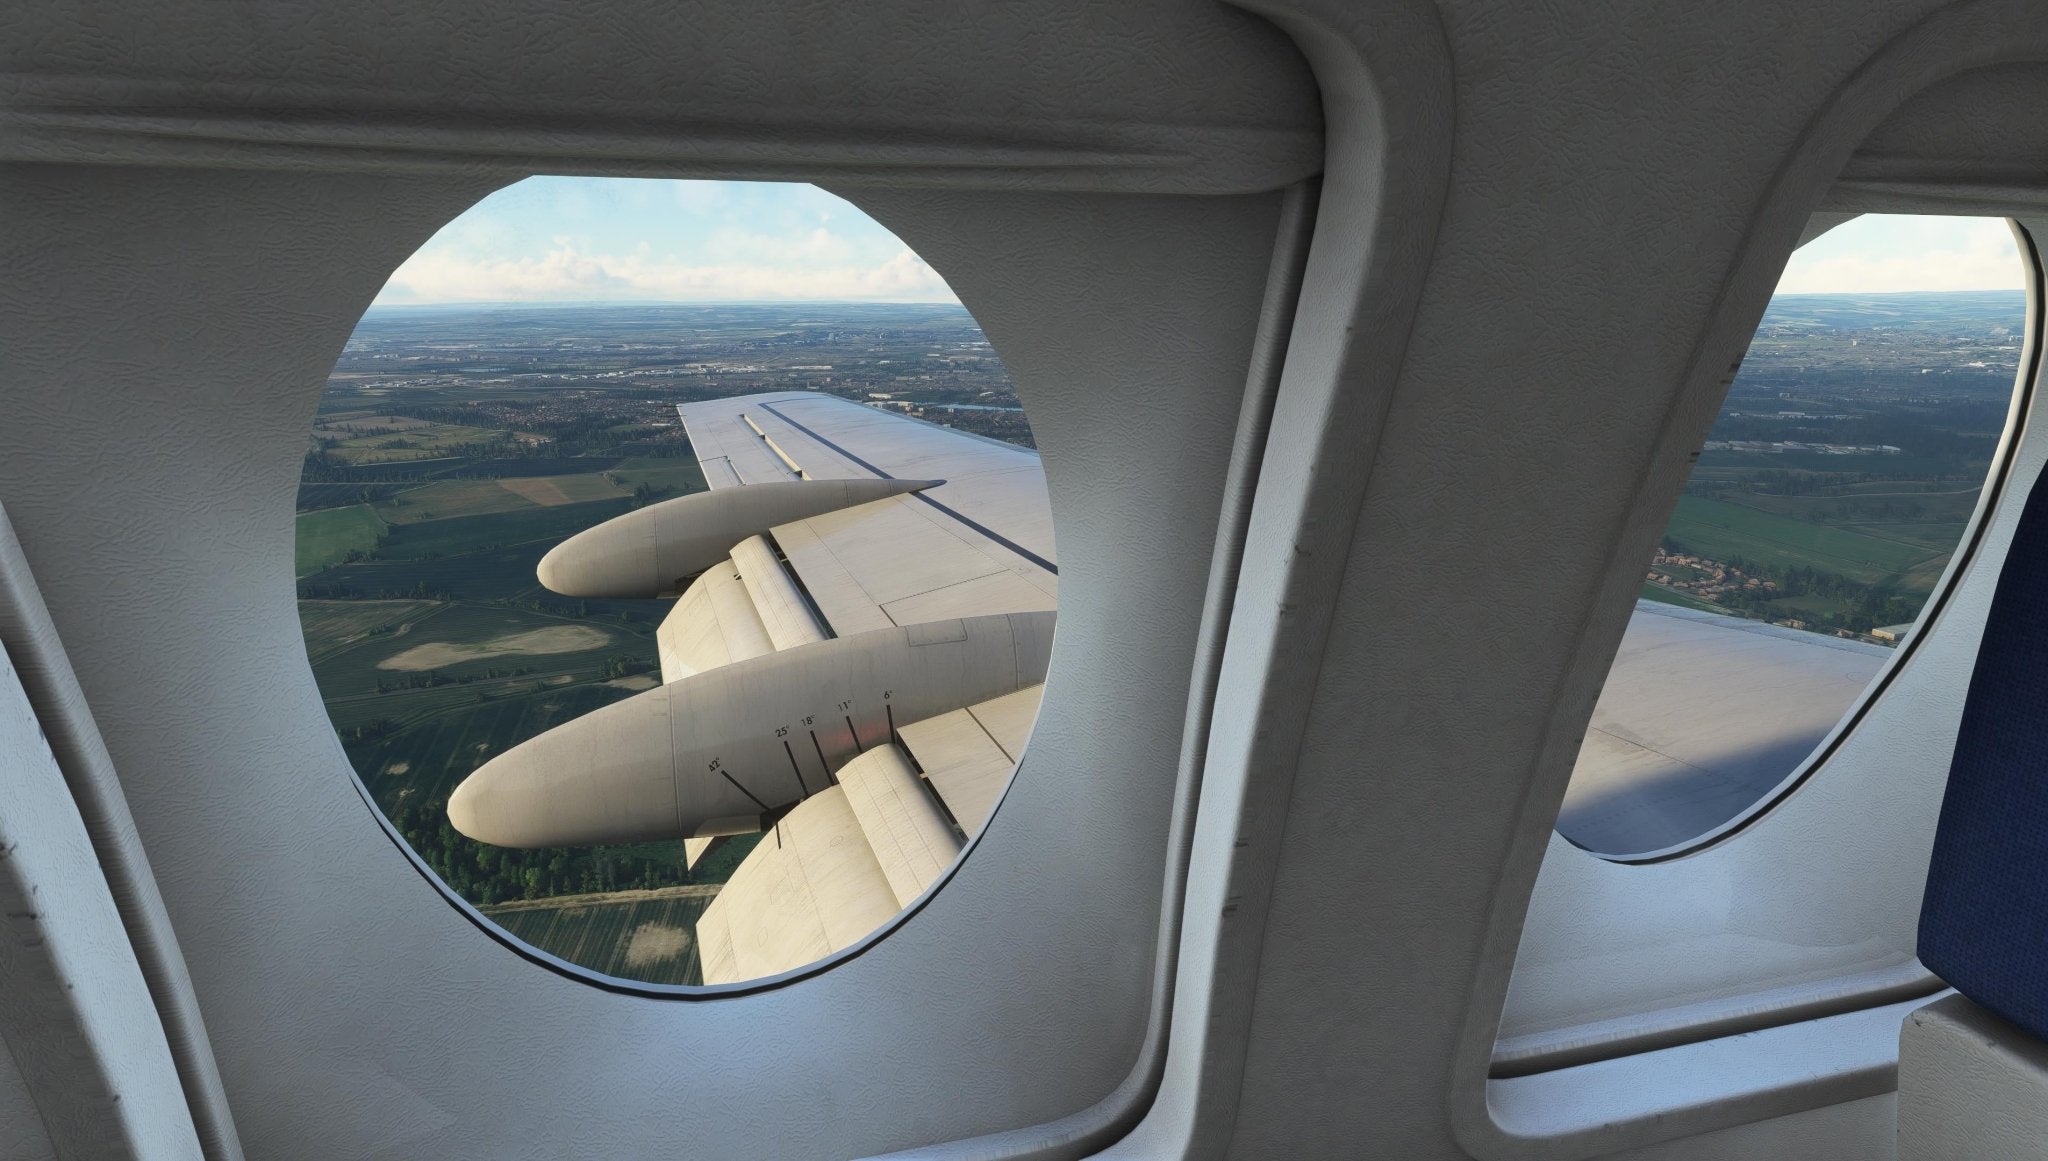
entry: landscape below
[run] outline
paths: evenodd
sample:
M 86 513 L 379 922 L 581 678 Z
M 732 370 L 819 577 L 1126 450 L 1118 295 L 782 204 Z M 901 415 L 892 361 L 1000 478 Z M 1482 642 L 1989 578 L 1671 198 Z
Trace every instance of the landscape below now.
M 659 682 L 653 634 L 669 603 L 563 599 L 538 585 L 534 565 L 560 540 L 634 508 L 705 488 L 675 404 L 781 388 L 817 389 L 1028 445 L 1030 434 L 1002 366 L 965 310 L 948 306 L 738 306 L 372 311 L 358 328 L 330 379 L 312 428 L 300 488 L 296 562 L 302 627 L 316 680 L 338 735 L 373 803 L 432 872 L 506 931 L 541 950 L 608 975 L 656 983 L 698 983 L 694 921 L 759 836 L 727 841 L 689 869 L 679 841 L 535 851 L 484 846 L 453 831 L 444 812 L 449 792 L 484 761 L 545 730 Z
M 1646 574 L 1643 597 L 1892 646 L 1918 617 L 1970 525 L 2012 405 L 2025 323 L 2025 301 L 2019 291 L 1867 295 L 1785 295 L 1770 304 Z

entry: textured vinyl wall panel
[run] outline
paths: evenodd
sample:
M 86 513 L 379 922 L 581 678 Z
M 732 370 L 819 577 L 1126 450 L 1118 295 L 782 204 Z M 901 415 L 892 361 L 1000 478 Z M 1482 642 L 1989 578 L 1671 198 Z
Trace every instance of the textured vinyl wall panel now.
M 10 422 L 0 430 L 0 485 L 116 761 L 185 950 L 245 1143 L 253 1155 L 567 1157 L 601 1140 L 612 1155 L 847 1156 L 1034 1124 L 1081 1110 L 1115 1088 L 1134 1063 L 1147 1018 L 1166 823 L 1221 480 L 1141 470 L 1144 463 L 1227 460 L 1279 202 L 1268 196 L 1200 199 L 908 193 L 873 200 L 879 216 L 950 278 L 1006 360 L 1041 432 L 1063 563 L 1061 624 L 1043 715 L 1018 782 L 960 871 L 908 923 L 847 964 L 780 990 L 702 1004 L 607 994 L 516 957 L 471 925 L 393 849 L 359 795 L 326 720 L 300 644 L 291 577 L 292 486 L 319 387 L 355 320 L 387 273 L 432 231 L 490 188 L 493 181 L 13 165 L 1 169 L 0 373 L 10 385 Z M 1093 861 L 1047 859 L 1059 848 L 1097 852 Z

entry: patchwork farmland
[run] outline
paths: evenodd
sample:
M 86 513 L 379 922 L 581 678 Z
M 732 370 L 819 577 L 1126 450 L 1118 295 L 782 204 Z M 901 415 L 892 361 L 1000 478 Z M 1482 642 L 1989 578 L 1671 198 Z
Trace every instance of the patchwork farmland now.
M 686 886 L 638 892 L 623 892 L 504 904 L 483 908 L 483 913 L 510 933 L 533 946 L 605 974 L 655 983 L 681 984 L 698 982 L 702 975 L 694 924 L 716 894 L 716 886 Z

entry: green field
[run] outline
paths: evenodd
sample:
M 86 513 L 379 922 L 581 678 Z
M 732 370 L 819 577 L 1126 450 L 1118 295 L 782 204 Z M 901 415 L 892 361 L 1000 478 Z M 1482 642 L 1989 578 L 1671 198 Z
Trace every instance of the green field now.
M 1809 567 L 1870 584 L 1900 579 L 1933 557 L 1947 555 L 1929 550 L 1927 546 L 1853 530 L 1823 526 L 1725 502 L 1689 495 L 1682 497 L 1666 531 L 1666 542 L 1717 560 L 1746 558 L 1769 574 L 1771 570 Z
M 414 559 L 458 554 L 537 541 L 556 541 L 630 510 L 632 501 L 624 498 L 547 507 L 529 506 L 513 511 L 439 519 L 423 523 L 393 526 L 378 554 L 387 560 Z
M 439 608 L 438 602 L 409 600 L 356 601 L 323 601 L 305 600 L 298 603 L 302 631 L 316 664 L 321 657 L 345 649 L 368 634 L 399 631 L 409 627 L 406 623 Z
M 295 573 L 302 577 L 343 562 L 351 551 L 367 553 L 375 549 L 387 526 L 365 504 L 353 506 L 306 513 L 297 517 L 295 548 Z
M 499 479 L 466 479 L 435 481 L 397 493 L 388 500 L 374 505 L 376 513 L 392 525 L 408 525 L 454 518 L 621 499 L 629 495 L 631 484 L 623 488 L 610 482 L 601 472 L 572 475 L 510 477 Z
M 1811 522 L 1834 525 L 1858 524 L 1958 526 L 1968 521 L 1977 503 L 1978 489 L 1932 493 L 1903 493 L 1897 492 L 1799 495 L 1789 496 L 1743 492 L 1726 495 L 1722 498 L 1744 507 Z
M 407 418 L 361 414 L 321 414 L 313 435 L 336 442 L 326 450 L 336 459 L 355 464 L 406 462 L 445 456 L 463 446 L 481 444 L 500 439 L 502 431 L 477 427 L 432 423 Z
M 538 561 L 557 540 L 542 540 L 511 547 L 422 559 L 376 560 L 340 565 L 300 579 L 305 597 L 350 600 L 417 597 L 459 601 L 540 603 L 553 613 L 614 623 L 650 633 L 669 609 L 667 603 L 629 600 L 570 600 L 547 592 L 538 583 L 535 572 Z
M 696 984 L 702 979 L 694 925 L 716 892 L 710 888 L 678 887 L 646 892 L 622 892 L 598 896 L 571 896 L 552 900 L 506 904 L 482 908 L 483 913 L 517 938 L 557 956 L 608 975 L 662 984 Z
M 460 516 L 469 516 L 534 508 L 540 506 L 504 487 L 498 479 L 460 479 L 431 482 L 401 490 L 387 500 L 374 505 L 375 511 L 391 525 L 414 524 Z
M 555 541 L 545 541 L 519 546 L 423 559 L 373 560 L 339 565 L 300 579 L 308 595 L 359 599 L 435 595 L 445 599 L 496 600 L 543 593 L 535 576 L 535 565 Z
M 701 468 L 694 459 L 661 458 L 642 457 L 622 461 L 610 473 L 628 489 L 643 484 L 678 495 L 702 491 L 707 487 Z

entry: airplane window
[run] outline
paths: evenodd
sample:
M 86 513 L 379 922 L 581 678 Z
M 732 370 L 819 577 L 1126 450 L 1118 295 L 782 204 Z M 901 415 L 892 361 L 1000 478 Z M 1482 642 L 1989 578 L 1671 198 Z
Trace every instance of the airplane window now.
M 1809 765 L 1866 688 L 1895 662 L 1935 600 L 1947 566 L 1971 530 L 2011 412 L 2027 320 L 2019 255 L 2005 220 L 1867 215 L 1822 235 L 1791 258 L 1645 574 L 1641 594 L 1577 760 L 1557 827 L 1564 838 L 1599 854 L 1636 857 L 1681 848 L 1752 810 Z
M 740 983 L 798 969 L 859 943 L 934 887 L 993 812 L 1034 720 L 1052 638 L 1058 574 L 1047 498 L 1031 431 L 1001 359 L 940 277 L 884 228 L 838 197 L 805 185 L 535 177 L 500 191 L 448 225 L 396 271 L 345 346 L 312 421 L 298 495 L 296 560 L 302 627 L 317 686 L 366 796 L 422 866 L 484 929 L 541 959 L 652 987 Z

